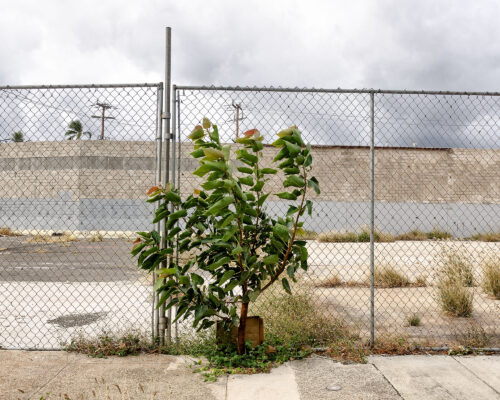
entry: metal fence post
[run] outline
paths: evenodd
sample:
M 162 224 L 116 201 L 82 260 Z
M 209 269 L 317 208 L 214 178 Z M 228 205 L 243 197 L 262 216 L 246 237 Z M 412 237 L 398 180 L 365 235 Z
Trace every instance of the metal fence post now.
M 375 203 L 375 193 L 374 189 L 375 185 L 374 172 L 374 98 L 374 93 L 372 90 L 370 93 L 370 346 L 374 347 L 375 333 L 374 296 L 374 231 L 375 209 L 374 211 Z
M 158 184 L 162 181 L 162 129 L 163 121 L 162 117 L 163 107 L 163 84 L 160 84 L 158 91 L 158 115 L 156 143 L 156 172 L 155 183 Z M 158 301 L 158 294 L 154 291 L 153 295 L 152 330 L 153 340 L 159 337 L 159 311 L 157 307 Z M 161 223 L 157 222 L 155 229 L 159 232 L 161 231 Z M 156 274 L 153 272 L 153 288 L 156 280 Z
M 163 185 L 165 186 L 169 183 L 170 165 L 169 166 L 170 158 L 170 120 L 171 116 L 170 114 L 171 106 L 170 108 L 171 72 L 171 27 L 166 27 L 166 43 L 165 66 L 165 80 L 164 101 L 165 111 L 163 117 L 165 121 L 163 128 L 165 147 L 165 173 L 163 176 Z M 165 314 L 165 306 L 161 305 L 159 312 L 160 316 L 159 319 L 160 343 L 161 345 L 165 344 L 165 332 L 170 321 L 167 321 Z M 166 240 L 165 221 L 162 221 L 161 248 L 166 248 Z

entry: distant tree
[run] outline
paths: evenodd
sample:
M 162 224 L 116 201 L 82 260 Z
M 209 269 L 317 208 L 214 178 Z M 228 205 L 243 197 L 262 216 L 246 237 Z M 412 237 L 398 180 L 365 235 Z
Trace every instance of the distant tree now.
M 20 131 L 16 131 L 18 132 L 14 132 L 12 136 L 12 141 L 15 142 L 24 142 L 24 136 L 22 132 Z
M 90 140 L 91 136 L 91 133 L 87 131 L 85 132 L 83 131 L 83 127 L 81 122 L 78 120 L 74 120 L 69 123 L 69 129 L 65 134 L 67 140 L 79 140 L 82 136 L 83 135 L 87 135 Z

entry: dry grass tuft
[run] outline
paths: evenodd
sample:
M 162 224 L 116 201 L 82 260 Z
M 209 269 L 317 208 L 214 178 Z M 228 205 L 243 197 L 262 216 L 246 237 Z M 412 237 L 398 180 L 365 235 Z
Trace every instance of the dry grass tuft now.
M 65 234 L 55 236 L 47 235 L 43 235 L 39 234 L 35 235 L 27 240 L 28 243 L 62 243 L 73 242 L 78 240 L 74 235 L 66 233 L 63 233 Z
M 302 228 L 298 228 L 296 232 L 296 234 L 295 238 L 298 240 L 316 240 L 318 236 L 318 233 L 308 230 Z
M 427 287 L 427 281 L 425 276 L 418 276 L 415 280 L 413 284 L 413 286 L 418 287 Z
M 4 227 L 0 227 L 0 236 L 18 236 L 18 235 L 14 233 L 11 229 L 12 228 Z
M 477 324 L 471 323 L 467 328 L 465 332 L 456 334 L 455 337 L 458 343 L 466 348 L 485 348 L 489 346 L 491 342 L 491 338 L 486 332 L 482 326 Z
M 452 237 L 451 233 L 444 231 L 441 230 L 437 228 L 435 228 L 435 229 L 431 231 L 426 233 L 427 238 L 431 240 L 441 240 L 448 239 L 452 238 Z
M 340 232 L 332 232 L 322 233 L 317 236 L 317 241 L 322 242 L 342 243 L 353 242 L 370 242 L 370 231 L 368 228 L 364 228 L 358 233 L 350 231 Z M 377 242 L 394 242 L 394 238 L 391 234 L 385 233 L 381 233 L 376 230 L 374 232 L 374 240 Z
M 91 235 L 88 239 L 89 242 L 102 242 L 103 240 L 103 235 L 99 233 Z
M 375 269 L 375 277 L 374 275 L 375 286 L 383 288 L 388 288 L 405 287 L 410 285 L 410 281 L 405 275 L 400 272 L 395 270 L 392 266 L 386 265 L 385 266 L 377 267 Z
M 473 310 L 473 293 L 458 280 L 453 280 L 443 279 L 438 283 L 437 290 L 437 299 L 443 311 L 451 316 L 460 317 L 471 317 Z
M 495 298 L 500 300 L 500 257 L 491 257 L 483 261 L 483 278 L 482 287 L 485 292 Z
M 469 259 L 462 255 L 452 251 L 444 251 L 442 255 L 443 258 L 442 263 L 442 267 L 438 275 L 439 281 L 457 281 L 464 286 L 470 287 L 474 286 L 475 282 L 472 265 Z
M 406 241 L 422 241 L 427 240 L 427 234 L 419 230 L 413 230 L 411 231 L 406 233 L 400 234 L 395 236 L 395 240 Z
M 500 242 L 500 233 L 495 233 L 491 232 L 489 233 L 477 234 L 473 235 L 470 239 L 477 241 L 490 242 Z
M 315 284 L 314 287 L 319 288 L 334 288 L 343 286 L 345 283 L 340 278 L 337 274 L 335 274 Z

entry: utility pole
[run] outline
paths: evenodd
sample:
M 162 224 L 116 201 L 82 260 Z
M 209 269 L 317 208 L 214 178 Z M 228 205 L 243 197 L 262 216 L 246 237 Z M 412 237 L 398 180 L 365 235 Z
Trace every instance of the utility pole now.
M 100 118 L 101 120 L 101 131 L 100 140 L 104 140 L 104 130 L 105 120 L 108 119 L 115 119 L 115 117 L 105 116 L 105 111 L 108 109 L 115 108 L 108 103 L 104 103 L 98 102 L 94 105 L 102 109 L 101 115 L 93 115 L 92 118 Z
M 232 106 L 235 110 L 235 117 L 236 133 L 236 139 L 240 138 L 239 137 L 239 119 L 240 121 L 239 113 L 242 109 L 240 104 L 236 103 L 233 100 L 232 105 Z M 243 119 L 242 117 L 241 119 Z

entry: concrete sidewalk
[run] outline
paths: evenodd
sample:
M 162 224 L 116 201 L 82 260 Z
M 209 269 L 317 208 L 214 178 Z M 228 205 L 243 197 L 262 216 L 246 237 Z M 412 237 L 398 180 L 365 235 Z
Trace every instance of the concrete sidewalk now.
M 191 371 L 189 358 L 163 355 L 145 355 L 122 358 L 94 359 L 82 355 L 56 352 L 0 351 L 0 399 L 157 399 L 229 400 L 264 399 L 306 400 L 339 399 L 463 399 L 471 400 L 500 399 L 500 356 L 453 357 L 447 356 L 424 356 L 370 357 L 369 363 L 344 365 L 323 357 L 313 356 L 307 359 L 293 361 L 272 370 L 270 374 L 222 376 L 216 383 L 205 383 L 202 376 Z

